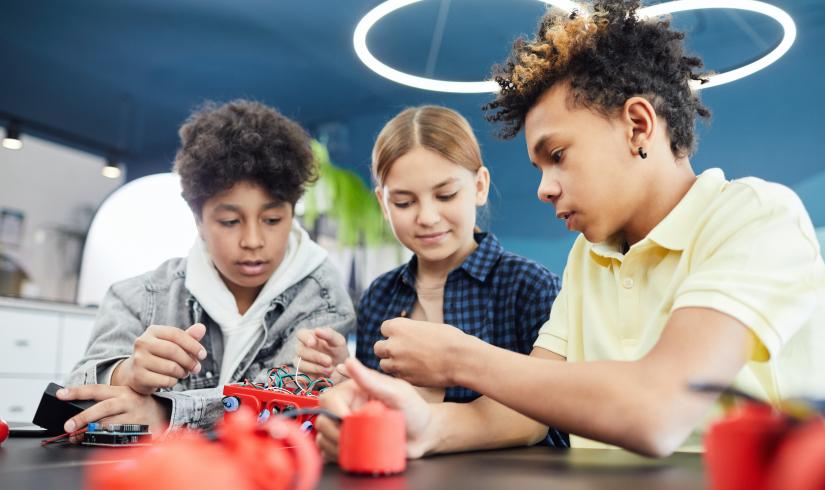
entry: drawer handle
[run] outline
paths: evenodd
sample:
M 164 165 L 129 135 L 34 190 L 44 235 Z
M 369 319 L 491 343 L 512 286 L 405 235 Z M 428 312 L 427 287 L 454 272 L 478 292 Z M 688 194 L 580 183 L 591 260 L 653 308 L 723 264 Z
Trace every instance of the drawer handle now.
M 9 412 L 14 413 L 22 413 L 23 411 L 23 407 L 20 405 L 9 406 Z
M 18 347 L 28 347 L 30 346 L 30 342 L 28 340 L 24 339 L 19 339 L 15 340 L 14 345 Z

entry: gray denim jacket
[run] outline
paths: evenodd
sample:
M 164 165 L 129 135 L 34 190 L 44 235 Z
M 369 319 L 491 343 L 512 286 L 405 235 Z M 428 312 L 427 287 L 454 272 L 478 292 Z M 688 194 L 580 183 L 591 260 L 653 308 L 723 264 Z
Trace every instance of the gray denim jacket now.
M 132 355 L 134 341 L 151 325 L 167 325 L 185 329 L 198 321 L 206 325 L 206 333 L 201 342 L 208 354 L 199 373 L 189 375 L 172 388 L 159 391 L 154 395 L 171 401 L 171 427 L 210 427 L 223 415 L 222 386 L 218 386 L 223 356 L 223 337 L 220 328 L 206 313 L 185 287 L 186 259 L 176 258 L 165 262 L 155 270 L 114 284 L 106 294 L 100 308 L 86 353 L 70 375 L 69 386 L 107 382 L 98 377 L 115 363 Z M 234 383 L 246 379 L 262 381 L 269 368 L 292 362 L 297 348 L 296 330 L 328 326 L 345 335 L 354 329 L 355 321 L 354 309 L 337 272 L 327 258 L 318 268 L 274 299 L 266 313 L 264 322 L 255 345 L 247 354 L 231 378 Z

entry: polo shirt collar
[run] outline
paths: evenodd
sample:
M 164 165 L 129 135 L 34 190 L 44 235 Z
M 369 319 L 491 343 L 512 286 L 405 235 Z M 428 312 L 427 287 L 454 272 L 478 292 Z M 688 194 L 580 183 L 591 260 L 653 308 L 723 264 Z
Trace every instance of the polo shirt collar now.
M 722 170 L 717 168 L 711 168 L 700 174 L 688 192 L 662 221 L 653 228 L 646 238 L 665 248 L 676 251 L 683 251 L 687 246 L 691 235 L 690 231 L 697 225 L 697 221 L 707 208 L 708 204 L 715 198 L 726 184 L 725 176 Z
M 699 175 L 694 183 L 685 195 L 662 221 L 658 223 L 638 245 L 647 241 L 651 241 L 666 249 L 677 251 L 682 251 L 687 247 L 690 236 L 690 231 L 696 226 L 697 220 L 707 207 L 708 203 L 712 201 L 727 183 L 724 173 L 720 168 L 710 168 Z M 590 250 L 598 262 L 613 258 L 621 260 L 624 256 L 621 250 L 621 245 L 617 237 L 612 237 L 606 241 L 590 245 Z

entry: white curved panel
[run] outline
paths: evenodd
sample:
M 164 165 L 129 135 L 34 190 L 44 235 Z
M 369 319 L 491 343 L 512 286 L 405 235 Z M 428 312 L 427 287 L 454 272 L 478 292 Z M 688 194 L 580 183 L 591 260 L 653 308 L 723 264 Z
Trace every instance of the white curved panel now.
M 147 176 L 130 182 L 117 190 L 104 201 L 93 219 L 87 238 L 82 259 L 77 298 L 78 304 L 99 304 L 111 283 L 150 271 L 169 258 L 186 256 L 197 234 L 194 217 L 182 196 L 178 175 L 169 173 Z

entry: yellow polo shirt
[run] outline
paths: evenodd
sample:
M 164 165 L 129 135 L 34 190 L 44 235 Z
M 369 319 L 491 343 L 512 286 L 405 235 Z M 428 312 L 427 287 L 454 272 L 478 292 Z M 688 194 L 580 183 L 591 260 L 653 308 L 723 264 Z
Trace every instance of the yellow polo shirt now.
M 623 254 L 617 243 L 590 243 L 580 235 L 569 255 L 559 296 L 555 300 L 549 320 L 541 329 L 534 345 L 560 354 L 572 362 L 604 360 L 638 360 L 656 344 L 673 310 L 685 307 L 706 307 L 728 314 L 746 325 L 759 341 L 749 361 L 736 378 L 734 386 L 771 402 L 794 395 L 825 396 L 825 269 L 812 223 L 799 198 L 788 188 L 753 177 L 728 182 L 720 169 L 711 169 L 702 173 L 678 205 L 643 239 Z M 721 411 L 718 405 L 680 449 L 700 450 L 703 427 Z M 605 445 L 574 436 L 570 439 L 574 447 L 601 447 Z M 616 414 L 616 423 L 621 423 L 621 414 Z

